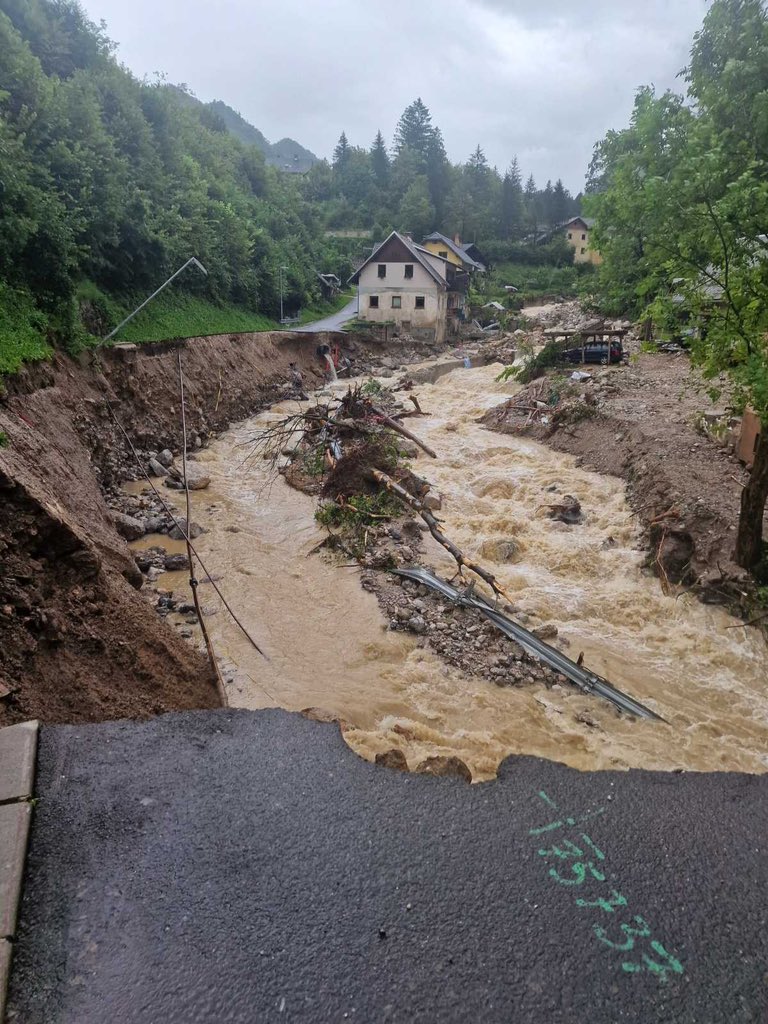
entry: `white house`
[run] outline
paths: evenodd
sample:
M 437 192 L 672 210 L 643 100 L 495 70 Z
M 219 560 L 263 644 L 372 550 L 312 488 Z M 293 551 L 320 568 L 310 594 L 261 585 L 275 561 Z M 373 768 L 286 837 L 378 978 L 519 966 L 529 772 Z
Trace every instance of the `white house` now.
M 464 306 L 467 284 L 465 275 L 458 273 L 448 260 L 435 255 L 398 232 L 393 233 L 371 253 L 349 280 L 358 285 L 359 319 L 381 324 L 393 323 L 404 331 L 434 338 L 437 342 L 445 339 L 449 322 Z

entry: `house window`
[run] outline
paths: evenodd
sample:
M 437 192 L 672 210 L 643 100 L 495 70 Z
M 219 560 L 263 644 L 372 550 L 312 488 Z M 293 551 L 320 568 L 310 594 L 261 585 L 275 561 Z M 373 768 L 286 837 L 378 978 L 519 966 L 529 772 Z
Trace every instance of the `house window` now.
M 413 278 L 414 270 L 414 266 L 411 264 L 406 264 L 404 270 L 404 275 L 407 280 Z
M 379 295 L 369 295 L 369 308 L 379 309 Z
M 586 234 L 584 233 L 583 232 L 581 237 L 582 241 L 585 241 L 586 239 Z
M 415 309 L 425 309 L 425 296 L 415 296 Z
M 448 258 L 448 252 L 446 251 L 439 251 L 438 254 L 439 257 L 446 259 Z
M 570 232 L 568 232 L 568 236 L 567 236 L 569 240 L 572 240 L 572 233 Z
M 378 278 L 382 279 L 386 277 L 386 264 L 378 264 Z
M 586 250 L 586 248 L 582 246 L 580 251 L 582 255 L 585 254 Z
M 393 295 L 391 301 L 391 307 L 394 309 L 401 309 L 401 296 L 397 295 Z

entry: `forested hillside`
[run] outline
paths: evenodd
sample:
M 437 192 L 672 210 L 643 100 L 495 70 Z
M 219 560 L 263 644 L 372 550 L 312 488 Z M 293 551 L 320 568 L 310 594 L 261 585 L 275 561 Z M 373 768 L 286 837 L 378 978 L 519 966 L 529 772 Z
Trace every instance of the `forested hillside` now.
M 393 226 L 419 237 L 435 229 L 479 243 L 489 258 L 507 258 L 511 244 L 538 237 L 552 227 L 579 212 L 579 199 L 574 199 L 559 180 L 539 190 L 531 175 L 523 185 L 523 175 L 514 155 L 503 174 L 489 164 L 480 144 L 463 164 L 453 165 L 448 161 L 441 130 L 434 124 L 429 110 L 420 97 L 406 108 L 397 125 L 390 150 L 380 130 L 368 149 L 351 145 L 344 131 L 338 139 L 331 165 L 324 161 L 314 165 L 306 176 L 305 189 L 306 198 L 324 203 L 329 227 L 368 227 L 377 238 Z
M 225 311 L 220 323 L 245 323 L 242 313 L 253 313 L 254 329 L 278 315 L 280 267 L 284 267 L 286 311 L 305 308 L 318 300 L 316 271 L 333 271 L 345 279 L 370 243 L 395 227 L 418 236 L 436 229 L 479 242 L 490 259 L 527 262 L 532 239 L 576 211 L 578 204 L 558 182 L 539 190 L 531 179 L 524 185 L 515 159 L 503 176 L 488 165 L 480 146 L 462 166 L 449 163 L 441 135 L 421 99 L 410 105 L 401 118 L 389 149 L 380 132 L 369 150 L 353 146 L 341 135 L 332 162 L 316 161 L 304 174 L 287 174 L 265 163 L 265 137 L 224 103 L 201 104 L 186 88 L 138 80 L 117 62 L 105 30 L 89 21 L 75 0 L 0 0 L 0 341 L 0 373 L 14 369 L 22 359 L 44 356 L 50 343 L 79 347 L 102 335 L 193 254 L 209 269 L 207 279 L 189 270 L 173 287 L 173 294 L 199 299 Z M 367 228 L 368 241 L 329 238 L 334 228 Z M 568 252 L 555 245 L 551 251 L 538 250 L 536 262 L 568 263 Z M 280 157 L 308 159 L 313 155 L 287 139 Z M 171 319 L 179 333 L 195 334 L 199 325 Z M 186 302 L 185 311 L 202 308 Z
M 188 273 L 181 287 L 212 300 L 274 314 L 279 307 L 278 278 L 280 264 L 288 265 L 289 301 L 299 302 L 312 295 L 315 268 L 334 258 L 323 238 L 318 212 L 304 200 L 295 177 L 267 167 L 260 151 L 235 139 L 211 112 L 184 104 L 168 87 L 139 82 L 116 63 L 104 32 L 88 22 L 75 3 L 40 0 L 1 0 L 0 9 L 0 180 L 3 189 L 0 222 L 0 265 L 4 332 L 17 329 L 24 338 L 23 355 L 42 325 L 71 345 L 83 331 L 78 314 L 78 297 L 87 298 L 95 334 L 109 323 L 110 301 L 127 303 L 149 292 L 194 254 L 210 271 L 207 279 Z

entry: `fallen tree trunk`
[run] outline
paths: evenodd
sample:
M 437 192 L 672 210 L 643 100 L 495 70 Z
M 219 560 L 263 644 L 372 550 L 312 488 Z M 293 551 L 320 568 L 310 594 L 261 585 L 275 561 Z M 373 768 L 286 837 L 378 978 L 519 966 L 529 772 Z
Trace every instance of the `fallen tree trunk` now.
M 436 453 L 420 439 L 382 411 L 376 407 L 372 407 L 372 411 L 390 428 L 416 444 L 432 458 L 437 458 Z
M 460 574 L 464 567 L 472 572 L 485 582 L 496 595 L 513 604 L 513 599 L 498 583 L 495 576 L 481 566 L 467 558 L 459 548 L 442 533 L 436 519 L 423 503 L 384 472 L 373 468 L 370 472 L 371 479 L 383 486 L 411 507 L 421 516 L 435 540 L 449 552 L 458 564 Z

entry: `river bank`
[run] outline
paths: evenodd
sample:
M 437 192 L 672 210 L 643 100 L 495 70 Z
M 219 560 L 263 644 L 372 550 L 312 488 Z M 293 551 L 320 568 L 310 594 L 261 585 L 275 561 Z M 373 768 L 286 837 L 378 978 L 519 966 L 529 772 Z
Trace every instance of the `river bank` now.
M 557 451 L 572 454 L 588 469 L 622 478 L 626 482 L 628 497 L 647 547 L 646 565 L 668 585 L 682 584 L 704 602 L 724 604 L 748 618 L 755 604 L 755 581 L 733 561 L 741 492 L 748 474 L 730 446 L 703 429 L 708 419 L 717 423 L 718 411 L 706 394 L 707 386 L 684 355 L 636 352 L 629 365 L 587 368 L 591 379 L 574 383 L 561 371 L 552 371 L 523 390 L 518 397 L 487 412 L 481 422 L 491 430 L 535 439 Z
M 101 349 L 76 361 L 60 354 L 4 380 L 0 404 L 0 496 L 4 510 L 0 530 L 0 725 L 31 718 L 55 722 L 97 721 L 106 718 L 149 716 L 171 710 L 213 707 L 219 702 L 208 660 L 162 622 L 139 592 L 144 581 L 125 540 L 117 531 L 113 513 L 121 501 L 120 483 L 139 474 L 137 466 L 116 419 L 131 439 L 143 464 L 166 447 L 178 455 L 181 439 L 177 359 L 182 354 L 187 391 L 187 424 L 191 450 L 199 451 L 227 427 L 284 396 L 292 362 L 309 381 L 323 382 L 324 370 L 316 348 L 330 339 L 324 334 L 260 333 Z M 363 369 L 386 359 L 390 367 L 416 356 L 405 340 L 383 352 L 380 342 L 354 337 L 343 342 L 353 361 Z
M 327 558 L 316 550 L 326 535 L 313 518 L 317 502 L 287 486 L 262 460 L 244 459 L 244 446 L 257 433 L 298 407 L 287 402 L 236 426 L 198 455 L 212 485 L 192 495 L 194 519 L 207 531 L 197 541 L 206 563 L 216 568 L 270 659 L 266 661 L 254 652 L 207 592 L 208 628 L 227 670 L 229 703 L 245 707 L 319 708 L 341 722 L 346 741 L 370 761 L 395 749 L 412 771 L 430 757 L 458 757 L 478 780 L 492 777 L 508 753 L 532 753 L 585 769 L 647 767 L 671 770 L 768 770 L 768 701 L 763 693 L 767 651 L 757 631 L 742 628 L 736 619 L 687 595 L 668 595 L 644 566 L 645 546 L 621 479 L 587 471 L 574 460 L 530 440 L 487 431 L 477 421 L 518 387 L 496 382 L 500 365 L 454 370 L 416 391 L 426 416 L 408 420 L 409 427 L 436 451 L 438 459 L 416 458 L 414 471 L 429 478 L 442 500 L 443 529 L 465 552 L 491 569 L 515 599 L 515 614 L 530 627 L 557 626 L 555 640 L 574 659 L 583 651 L 585 664 L 663 715 L 667 723 L 640 722 L 617 714 L 610 706 L 540 674 L 507 643 L 465 614 L 371 567 L 360 572 L 351 559 Z M 431 564 L 448 578 L 456 565 L 429 536 L 409 528 L 398 540 L 385 522 L 372 530 L 370 551 Z M 545 506 L 568 494 L 578 497 L 583 514 L 576 525 L 550 518 Z M 186 597 L 184 573 L 163 573 L 157 585 L 184 604 Z M 183 616 L 172 614 L 177 629 L 187 628 Z

